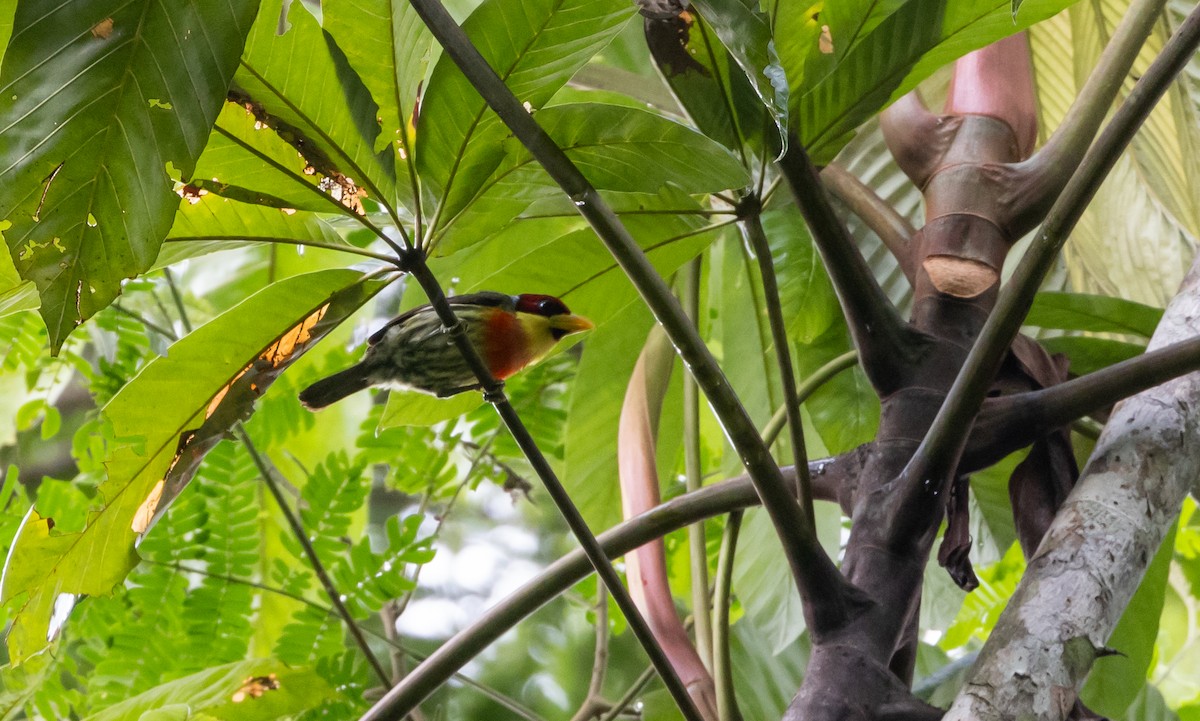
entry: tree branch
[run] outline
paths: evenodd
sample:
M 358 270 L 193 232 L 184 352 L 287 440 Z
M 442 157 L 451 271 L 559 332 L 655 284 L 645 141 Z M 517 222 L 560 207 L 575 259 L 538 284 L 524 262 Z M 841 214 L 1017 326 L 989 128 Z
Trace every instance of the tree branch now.
M 987 455 L 996 460 L 1032 442 L 1050 431 L 1107 406 L 1182 375 L 1200 369 L 1200 338 L 1192 338 L 1121 362 L 1079 378 L 1043 389 L 985 400 L 964 455 L 964 463 L 975 447 L 987 450 Z
M 896 260 L 911 285 L 915 278 L 914 254 L 910 244 L 916 231 L 908 220 L 899 214 L 892 206 L 877 195 L 874 190 L 859 180 L 855 175 L 836 163 L 831 163 L 820 170 L 820 178 L 831 193 L 865 223 L 868 228 L 878 236 Z
M 480 616 L 476 621 L 443 644 L 387 695 L 389 718 L 400 718 L 443 684 L 453 674 L 519 622 L 587 576 L 592 568 L 583 550 L 576 550 L 557 560 L 540 574 Z M 743 475 L 670 500 L 601 534 L 597 540 L 608 558 L 618 557 L 647 542 L 700 520 L 758 504 L 758 499 L 751 480 Z M 810 462 L 815 496 L 823 500 L 834 500 L 842 483 L 851 483 L 861 467 L 860 452 L 851 452 L 838 457 Z M 783 469 L 789 479 L 795 476 L 789 467 Z M 385 718 L 377 711 L 367 719 Z
M 802 145 L 796 138 L 791 138 L 788 152 L 777 162 L 807 223 L 835 288 L 866 374 L 880 396 L 886 396 L 899 387 L 911 365 L 912 357 L 920 345 L 919 336 L 908 327 L 884 292 L 829 202 L 822 184 Z
M 1012 231 L 1013 237 L 1020 237 L 1041 222 L 1079 164 L 1117 95 L 1144 43 L 1166 4 L 1165 0 L 1135 0 L 1117 27 L 1076 99 L 1057 128 L 1039 152 L 1025 161 L 1010 166 L 1021 179 L 1022 192 L 1015 199 L 1011 217 L 1005 225 Z
M 409 0 L 451 58 L 494 111 L 567 194 L 626 273 L 666 332 L 708 399 L 726 433 L 750 475 L 780 538 L 807 612 L 817 597 L 831 600 L 820 607 L 821 617 L 809 623 L 814 632 L 837 626 L 861 607 L 862 597 L 847 583 L 819 543 L 814 530 L 810 528 L 774 461 L 718 364 L 680 307 L 673 294 L 608 205 L 564 153 L 538 125 L 437 0 Z
M 1200 45 L 1200 8 L 1194 9 L 1138 82 L 1075 172 L 1047 216 L 1046 221 L 1003 290 L 924 440 L 902 474 L 901 499 L 893 509 L 892 540 L 903 544 L 915 531 L 907 520 L 924 518 L 918 509 L 926 505 L 927 496 L 945 492 L 960 457 L 973 420 L 994 377 L 1025 316 L 1044 277 L 1091 198 L 1144 119 Z

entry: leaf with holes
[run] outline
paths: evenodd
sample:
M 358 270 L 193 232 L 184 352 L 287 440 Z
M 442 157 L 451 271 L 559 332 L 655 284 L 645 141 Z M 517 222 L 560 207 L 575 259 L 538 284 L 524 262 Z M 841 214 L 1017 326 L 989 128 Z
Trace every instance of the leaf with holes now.
M 220 109 L 258 5 L 257 0 L 236 0 L 216 6 L 195 0 L 168 5 L 147 0 L 69 0 L 51 7 L 39 2 L 20 2 L 0 79 L 0 219 L 5 240 L 20 276 L 37 284 L 52 351 L 56 353 L 71 330 L 111 302 L 120 292 L 121 279 L 135 276 L 152 266 L 178 203 L 167 166 L 189 175 Z
M 10 656 L 17 662 L 46 647 L 52 610 L 69 610 L 72 594 L 104 595 L 122 581 L 138 560 L 133 543 L 151 526 L 190 479 L 202 459 L 251 408 L 276 377 L 314 343 L 377 293 L 385 284 L 349 270 L 332 270 L 291 277 L 264 289 L 174 344 L 167 355 L 153 360 L 106 405 L 103 412 L 108 421 L 107 479 L 98 487 L 98 507 L 91 511 L 82 532 L 54 534 L 52 521 L 32 511 L 14 540 L 6 565 L 0 599 L 6 603 L 17 599 L 20 605 L 8 638 Z

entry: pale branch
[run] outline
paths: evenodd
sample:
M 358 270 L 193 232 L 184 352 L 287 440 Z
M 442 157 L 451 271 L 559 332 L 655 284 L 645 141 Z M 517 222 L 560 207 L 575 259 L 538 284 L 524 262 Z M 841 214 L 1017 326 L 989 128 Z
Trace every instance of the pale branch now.
M 1020 237 L 1041 222 L 1083 158 L 1114 101 L 1143 45 L 1160 16 L 1167 0 L 1134 0 L 1102 52 L 1099 60 L 1062 121 L 1041 149 L 1028 159 L 1010 166 L 1020 179 L 1022 192 L 1016 196 L 1006 225 L 1015 237 Z
M 799 502 L 815 534 L 815 519 L 810 476 L 807 472 L 807 456 L 795 376 L 790 350 L 790 344 L 779 296 L 779 291 L 771 249 L 758 212 L 740 221 L 739 228 L 757 258 L 763 289 L 763 294 L 783 392 L 783 402 L 792 450 L 794 467 L 799 469 L 797 486 Z
M 516 591 L 485 612 L 473 623 L 440 646 L 426 661 L 411 671 L 388 695 L 390 708 L 397 719 L 421 702 L 476 656 L 518 623 L 586 577 L 593 568 L 583 550 L 575 550 L 559 559 Z M 611 558 L 619 557 L 647 542 L 700 520 L 758 504 L 758 498 L 750 477 L 743 475 L 670 500 L 601 534 L 597 539 L 604 553 Z M 809 465 L 814 482 L 814 496 L 822 500 L 835 500 L 842 484 L 852 484 L 862 465 L 863 448 L 834 458 L 812 461 Z M 791 467 L 783 469 L 789 479 L 794 477 Z
M 1047 388 L 984 400 L 963 460 L 977 444 L 996 460 L 1030 443 L 1052 430 L 1143 391 L 1190 372 L 1200 370 L 1200 338 L 1192 338 L 1128 359 L 1087 375 Z
M 881 287 L 841 220 L 833 210 L 816 170 L 798 139 L 791 138 L 788 150 L 777 163 L 806 221 L 836 291 L 867 376 L 880 396 L 886 396 L 898 388 L 922 347 L 921 336 L 909 328 Z
M 877 235 L 895 259 L 911 285 L 915 278 L 914 253 L 910 243 L 917 231 L 908 220 L 901 215 L 872 189 L 847 170 L 836 163 L 831 163 L 820 170 L 820 177 L 832 195 L 844 204 L 873 232 Z
M 974 419 L 1002 361 L 1019 329 L 1045 276 L 1088 203 L 1144 119 L 1200 45 L 1200 7 L 1195 8 L 1138 81 L 1053 205 L 1042 227 L 1001 293 L 924 440 L 901 475 L 900 500 L 892 510 L 891 539 L 902 544 L 916 533 L 908 519 L 923 519 L 920 509 L 926 505 L 929 494 L 945 493 L 958 462 Z
M 668 287 L 611 208 L 566 155 L 543 130 L 476 49 L 438 0 L 409 0 L 448 54 L 492 109 L 574 203 L 625 272 L 666 332 L 708 399 L 728 437 L 752 478 L 780 538 L 801 597 L 809 602 L 818 597 L 830 600 L 819 607 L 820 616 L 813 625 L 814 632 L 842 625 L 846 618 L 860 612 L 866 600 L 844 579 L 808 524 L 774 461 L 720 367 Z

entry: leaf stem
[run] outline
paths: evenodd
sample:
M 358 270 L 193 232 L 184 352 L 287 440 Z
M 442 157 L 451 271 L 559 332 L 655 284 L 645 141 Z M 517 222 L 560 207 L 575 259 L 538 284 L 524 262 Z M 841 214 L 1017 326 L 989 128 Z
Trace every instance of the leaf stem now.
M 397 265 L 397 257 L 374 252 L 352 246 L 317 241 L 303 240 L 273 236 L 257 236 L 253 237 L 239 236 L 214 236 L 192 236 L 176 238 L 168 238 L 163 242 L 190 242 L 213 241 L 252 242 L 280 244 L 318 248 L 352 254 L 381 261 L 393 266 Z
M 744 512 L 738 509 L 730 513 L 723 533 L 718 562 L 716 586 L 714 592 L 713 624 L 714 628 L 715 656 L 713 668 L 719 721 L 736 721 L 740 718 L 734 689 L 731 657 L 730 612 L 732 593 L 732 578 L 737 542 Z

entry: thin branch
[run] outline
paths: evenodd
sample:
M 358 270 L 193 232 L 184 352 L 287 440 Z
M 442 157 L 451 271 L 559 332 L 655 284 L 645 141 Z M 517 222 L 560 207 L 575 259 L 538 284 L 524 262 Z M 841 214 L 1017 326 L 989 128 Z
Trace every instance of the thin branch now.
M 1014 238 L 1021 237 L 1040 221 L 1071 177 L 1071 170 L 1078 166 L 1112 105 L 1144 43 L 1160 16 L 1167 0 L 1134 0 L 1105 47 L 1096 65 L 1060 124 L 1039 152 L 1023 162 L 1011 166 L 1023 180 L 1022 191 L 1016 199 L 1008 225 Z
M 797 483 L 798 499 L 812 533 L 816 534 L 811 485 L 811 479 L 807 472 L 807 453 L 798 401 L 794 367 L 791 360 L 790 345 L 780 303 L 779 292 L 770 245 L 763 228 L 760 214 L 756 212 L 739 222 L 739 228 L 757 258 L 763 288 L 764 298 L 784 396 L 784 405 L 792 450 L 794 467 L 800 470 Z M 753 198 L 753 203 L 757 208 L 758 198 Z
M 641 644 L 688 721 L 702 721 L 699 713 L 645 620 L 638 610 L 610 560 L 605 554 L 547 460 L 503 391 L 503 384 L 494 378 L 447 301 L 445 294 L 420 254 L 408 254 L 406 268 L 421 286 L 453 341 L 484 390 L 484 398 L 493 405 L 532 467 L 542 481 L 549 495 L 624 614 L 631 629 Z M 363 716 L 362 721 L 403 718 L 412 707 L 406 707 L 401 684 L 394 688 Z
M 893 508 L 897 519 L 924 519 L 925 514 L 912 512 L 911 507 L 925 505 L 925 497 L 945 492 L 962 452 L 972 421 L 1045 276 L 1089 202 L 1145 118 L 1200 45 L 1200 7 L 1196 7 L 1184 21 L 1137 83 L 1081 163 L 1050 211 L 1042 227 L 1015 270 L 1009 283 L 1001 290 L 995 307 L 987 320 L 924 440 L 902 474 L 902 501 Z M 893 525 L 896 544 L 914 537 L 910 523 L 898 522 Z
M 689 555 L 696 645 L 705 667 L 711 670 L 713 666 L 713 641 L 709 600 L 708 564 L 705 525 L 702 521 L 688 527 Z M 703 486 L 701 452 L 699 391 L 693 377 L 684 373 L 683 384 L 683 435 L 686 488 L 688 492 L 699 490 Z M 692 260 L 679 275 L 681 300 L 686 311 L 694 324 L 699 325 L 699 292 L 703 255 Z
M 164 277 L 167 283 L 186 333 L 191 333 L 193 329 L 187 314 L 184 304 L 183 299 L 173 274 L 169 267 L 164 267 L 163 270 Z
M 858 611 L 860 596 L 848 585 L 807 524 L 800 509 L 769 452 L 716 361 L 686 317 L 673 294 L 609 206 L 564 153 L 538 125 L 437 0 L 409 0 L 437 39 L 494 111 L 568 195 L 633 282 L 703 390 L 736 451 L 747 468 L 780 537 L 799 590 L 803 599 L 832 598 L 834 602 L 819 604 L 822 617 L 809 622 L 817 630 L 841 625 L 846 617 Z M 805 610 L 813 609 L 814 603 L 805 603 Z
M 730 513 L 723 533 L 718 562 L 716 586 L 714 592 L 713 622 L 715 634 L 714 680 L 715 680 L 719 721 L 738 721 L 740 717 L 734 689 L 731 654 L 730 613 L 732 597 L 732 577 L 738 537 L 743 517 L 743 511 L 739 510 Z
M 821 386 L 842 371 L 858 363 L 858 351 L 852 350 L 836 357 L 819 368 L 803 381 L 796 390 L 796 400 L 798 404 L 802 404 Z M 781 405 L 763 429 L 762 436 L 769 445 L 774 442 L 787 420 L 787 405 Z
M 587 721 L 610 707 L 603 699 L 602 691 L 609 658 L 608 595 L 603 582 L 599 582 L 597 591 L 594 653 L 592 673 L 586 695 L 578 710 L 572 717 L 572 721 Z
M 882 289 L 845 227 L 832 208 L 816 170 L 800 142 L 792 137 L 788 152 L 780 159 L 778 164 L 807 223 L 833 283 L 868 378 L 880 396 L 887 396 L 902 383 L 912 355 L 918 349 L 919 338 L 907 325 Z
M 136 320 L 146 328 L 158 334 L 164 338 L 172 342 L 178 340 L 178 336 L 173 331 L 151 321 L 144 316 L 136 312 L 127 309 L 117 303 L 113 303 L 112 308 L 116 311 L 131 318 Z
M 654 677 L 654 671 L 653 667 L 648 667 L 631 685 L 624 695 L 613 704 L 611 709 L 597 721 L 613 721 L 625 711 L 650 683 Z
M 911 241 L 916 231 L 909 221 L 895 210 L 892 205 L 883 200 L 876 192 L 843 167 L 831 162 L 820 171 L 820 177 L 832 194 L 843 203 L 878 236 L 898 263 L 902 271 L 911 284 L 915 278 L 914 256 Z
M 299 519 L 288 504 L 272 472 L 272 468 L 266 459 L 260 455 L 245 429 L 238 424 L 235 433 L 250 455 L 264 482 L 277 504 L 286 521 L 303 550 L 337 614 L 341 617 L 347 629 L 377 676 L 386 688 L 392 688 L 391 678 L 371 649 L 360 627 L 354 620 L 342 600 L 341 596 L 320 560 Z
M 583 550 L 576 550 L 557 560 L 541 573 L 481 615 L 476 621 L 447 641 L 388 694 L 390 708 L 398 717 L 421 702 L 443 684 L 448 678 L 519 622 L 587 576 L 593 568 Z M 743 475 L 672 499 L 601 534 L 597 539 L 604 553 L 611 558 L 618 557 L 646 543 L 697 521 L 758 504 L 758 498 L 749 476 Z M 852 483 L 861 468 L 861 459 L 855 451 L 838 457 L 810 462 L 810 471 L 815 481 L 814 492 L 818 499 L 834 501 L 841 484 Z M 791 468 L 784 468 L 788 483 L 794 476 Z

